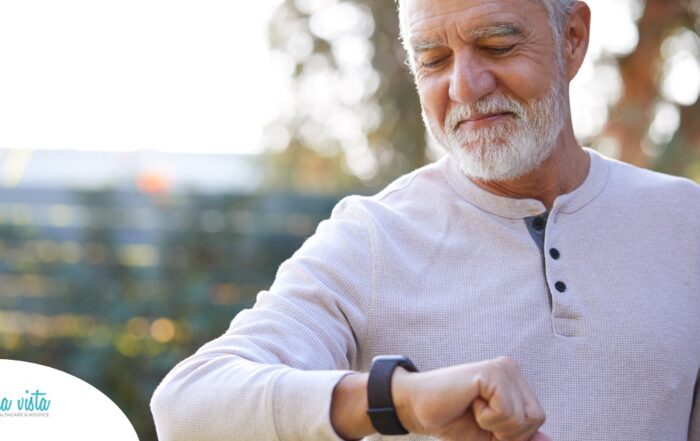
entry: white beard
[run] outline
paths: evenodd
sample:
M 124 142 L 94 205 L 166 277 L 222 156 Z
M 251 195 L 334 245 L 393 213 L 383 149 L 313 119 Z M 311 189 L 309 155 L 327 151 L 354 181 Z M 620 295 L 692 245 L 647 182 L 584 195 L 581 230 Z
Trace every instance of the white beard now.
M 564 124 L 567 113 L 563 88 L 565 82 L 558 78 L 546 95 L 525 105 L 502 94 L 490 95 L 472 104 L 466 105 L 458 105 L 452 108 L 445 119 L 445 131 L 423 111 L 423 117 L 429 132 L 436 140 L 457 162 L 461 170 L 468 176 L 484 181 L 511 180 L 534 170 L 551 155 L 555 148 L 557 138 Z M 475 115 L 493 114 L 494 113 L 509 112 L 513 113 L 503 121 L 497 121 L 488 127 L 469 131 L 457 127 L 458 123 Z

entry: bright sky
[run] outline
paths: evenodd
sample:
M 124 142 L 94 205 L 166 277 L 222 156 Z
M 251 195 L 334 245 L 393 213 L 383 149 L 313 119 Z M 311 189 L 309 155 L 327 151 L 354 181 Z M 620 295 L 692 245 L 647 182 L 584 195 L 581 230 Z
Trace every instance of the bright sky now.
M 110 150 L 152 149 L 174 151 L 253 153 L 258 151 L 261 132 L 265 122 L 274 116 L 275 96 L 284 83 L 268 67 L 266 21 L 278 0 L 244 2 L 227 0 L 0 0 L 0 148 L 64 148 Z
M 211 0 L 0 0 L 0 148 L 125 150 L 150 149 L 179 152 L 258 153 L 263 126 L 277 115 L 280 100 L 288 83 L 283 72 L 271 66 L 266 43 L 267 18 L 280 0 L 249 1 Z M 572 86 L 573 115 L 578 134 L 585 137 L 599 132 L 607 117 L 607 105 L 620 95 L 620 78 L 613 66 L 594 67 L 591 61 L 603 53 L 624 54 L 634 49 L 639 35 L 633 21 L 641 12 L 639 0 L 589 0 L 594 15 L 591 47 L 588 62 Z M 693 101 L 700 92 L 700 82 L 696 81 L 668 81 L 663 90 L 675 102 Z M 674 64 L 682 67 L 669 70 L 668 78 L 683 79 L 700 71 L 692 53 Z

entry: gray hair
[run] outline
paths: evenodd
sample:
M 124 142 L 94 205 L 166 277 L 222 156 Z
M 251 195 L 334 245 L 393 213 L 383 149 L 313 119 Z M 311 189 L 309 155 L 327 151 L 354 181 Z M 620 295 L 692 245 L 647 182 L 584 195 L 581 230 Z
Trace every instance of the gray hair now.
M 534 0 L 541 3 L 547 10 L 555 44 L 557 46 L 561 45 L 562 36 L 566 22 L 577 0 Z M 402 0 L 396 0 L 399 15 L 400 29 L 400 33 L 402 41 L 406 50 L 410 53 L 410 48 L 406 37 L 407 27 L 406 19 L 401 6 Z
M 562 34 L 565 26 L 570 13 L 571 13 L 577 0 L 537 0 L 542 2 L 547 10 L 551 27 L 554 35 L 554 40 L 557 45 L 561 44 Z

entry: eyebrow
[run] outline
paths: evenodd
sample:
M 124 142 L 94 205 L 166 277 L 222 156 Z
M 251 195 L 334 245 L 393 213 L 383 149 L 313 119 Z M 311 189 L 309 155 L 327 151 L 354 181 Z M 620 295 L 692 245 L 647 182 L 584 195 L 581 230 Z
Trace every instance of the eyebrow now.
M 510 36 L 521 37 L 525 34 L 522 29 L 513 23 L 496 23 L 470 30 L 468 34 L 472 40 L 476 40 L 499 37 L 506 37 Z M 437 36 L 430 36 L 423 38 L 419 37 L 411 40 L 411 46 L 415 54 L 418 54 L 444 45 L 444 38 Z
M 481 39 L 496 37 L 515 36 L 520 37 L 524 35 L 524 33 L 520 27 L 512 23 L 498 23 L 478 28 L 473 30 L 469 33 L 472 39 L 476 40 Z

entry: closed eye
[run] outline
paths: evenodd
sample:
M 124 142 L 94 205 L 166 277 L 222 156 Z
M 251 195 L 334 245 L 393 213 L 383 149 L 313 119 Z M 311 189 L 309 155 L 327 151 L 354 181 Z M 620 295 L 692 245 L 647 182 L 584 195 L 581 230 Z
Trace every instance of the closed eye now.
M 514 49 L 516 45 L 509 45 L 511 46 L 491 47 L 484 47 L 481 49 L 492 54 L 497 55 L 504 55 L 508 53 Z
M 420 64 L 421 67 L 427 69 L 434 69 L 439 67 L 447 61 L 448 57 L 443 57 L 434 60 L 422 62 Z

